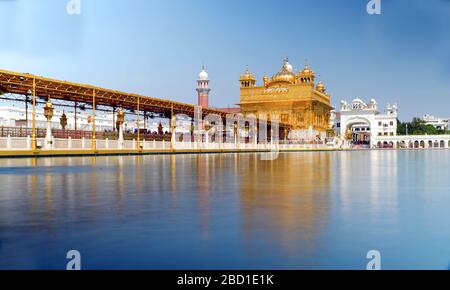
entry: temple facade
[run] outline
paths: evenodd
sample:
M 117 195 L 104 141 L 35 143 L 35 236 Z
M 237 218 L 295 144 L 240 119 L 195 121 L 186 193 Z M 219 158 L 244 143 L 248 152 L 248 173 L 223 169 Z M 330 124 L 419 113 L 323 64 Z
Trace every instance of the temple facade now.
M 290 125 L 292 129 L 289 135 L 289 139 L 310 139 L 319 138 L 324 139 L 329 131 L 329 124 L 331 107 L 330 104 L 330 96 L 326 91 L 325 85 L 321 82 L 316 83 L 315 74 L 307 65 L 301 72 L 295 72 L 292 66 L 286 58 L 280 71 L 271 77 L 264 76 L 263 81 L 263 85 L 258 86 L 254 75 L 247 69 L 245 73 L 240 76 L 240 102 L 241 112 L 246 116 L 254 116 L 270 120 L 278 118 L 280 122 Z

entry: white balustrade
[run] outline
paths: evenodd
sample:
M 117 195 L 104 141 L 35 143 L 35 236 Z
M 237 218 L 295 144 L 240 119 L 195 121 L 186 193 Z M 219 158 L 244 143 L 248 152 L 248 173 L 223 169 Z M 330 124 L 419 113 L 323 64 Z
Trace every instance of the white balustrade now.
M 336 148 L 336 146 L 324 144 L 306 144 L 284 143 L 280 144 L 275 142 L 259 143 L 260 144 L 237 142 L 213 142 L 209 139 L 202 143 L 196 142 L 186 142 L 180 141 L 168 142 L 164 140 L 160 141 L 152 140 L 153 141 L 142 140 L 141 145 L 144 150 L 167 150 L 172 148 L 176 150 L 229 150 L 234 151 L 257 150 L 262 151 L 316 149 L 322 149 L 326 148 L 331 149 Z M 91 139 L 76 139 L 68 138 L 66 139 L 52 138 L 52 150 L 91 150 Z M 31 137 L 18 138 L 9 136 L 0 138 L 0 150 L 31 150 Z M 133 150 L 137 150 L 137 140 L 124 140 L 122 144 L 119 140 L 97 139 L 97 150 L 103 150 L 114 149 Z M 440 139 L 436 144 L 434 139 L 431 147 L 429 145 L 428 140 L 424 140 L 425 148 L 445 148 L 449 148 L 450 136 L 443 144 Z M 37 140 L 39 149 L 45 149 L 47 139 L 41 138 Z M 407 141 L 405 144 L 409 144 Z

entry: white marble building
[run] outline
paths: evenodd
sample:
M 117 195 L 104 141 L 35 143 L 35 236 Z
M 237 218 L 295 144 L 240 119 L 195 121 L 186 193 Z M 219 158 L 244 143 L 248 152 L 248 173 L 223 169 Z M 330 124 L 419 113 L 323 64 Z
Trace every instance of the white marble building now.
M 355 99 L 350 103 L 343 101 L 341 103 L 341 107 L 339 112 L 333 111 L 331 115 L 331 125 L 335 132 L 335 135 L 340 141 L 344 141 L 346 135 L 351 132 L 353 136 L 353 143 L 359 142 L 362 144 L 366 144 L 372 148 L 377 146 L 379 138 L 397 135 L 397 120 L 398 114 L 396 105 L 388 105 L 386 111 L 382 113 L 378 109 L 378 103 L 373 99 L 366 103 L 359 99 Z
M 424 120 L 426 124 L 431 125 L 438 129 L 443 130 L 450 130 L 450 118 L 438 118 L 434 116 L 426 114 L 426 115 L 423 116 L 423 122 Z

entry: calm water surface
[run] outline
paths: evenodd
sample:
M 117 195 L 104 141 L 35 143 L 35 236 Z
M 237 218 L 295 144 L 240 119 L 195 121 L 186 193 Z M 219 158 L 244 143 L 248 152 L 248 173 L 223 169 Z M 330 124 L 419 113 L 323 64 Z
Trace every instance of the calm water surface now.
M 280 154 L 276 161 L 261 161 L 258 154 L 197 155 L 37 159 L 0 159 L 0 269 L 66 269 L 66 252 L 73 249 L 81 251 L 83 269 L 351 269 L 366 269 L 366 253 L 374 248 L 382 253 L 382 265 L 384 269 L 417 268 L 449 269 L 450 260 L 450 151 L 432 151 L 383 151 Z

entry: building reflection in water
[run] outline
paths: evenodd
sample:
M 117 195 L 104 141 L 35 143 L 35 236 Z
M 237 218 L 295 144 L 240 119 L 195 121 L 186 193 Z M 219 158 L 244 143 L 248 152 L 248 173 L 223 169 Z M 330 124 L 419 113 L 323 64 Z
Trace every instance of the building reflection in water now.
M 395 218 L 398 208 L 398 151 L 378 151 L 362 152 L 342 152 L 336 156 L 335 165 L 335 185 L 339 193 L 339 210 L 346 214 L 352 212 L 355 205 L 361 204 L 365 204 L 365 214 L 377 218 L 381 213 L 385 215 L 390 214 L 391 218 Z
M 261 161 L 258 154 L 252 155 L 248 158 L 242 157 L 237 173 L 239 177 L 242 219 L 242 225 L 248 249 L 254 249 L 257 256 L 257 245 L 263 243 L 273 243 L 274 248 L 280 248 L 286 252 L 296 252 L 300 249 L 307 252 L 314 250 L 316 239 L 327 221 L 329 205 L 330 167 L 330 153 L 323 153 L 313 154 L 307 153 L 305 154 L 280 154 L 278 159 L 271 161 Z M 271 241 L 256 241 L 262 237 L 270 237 Z
M 275 161 L 262 161 L 259 154 L 238 154 L 126 156 L 36 159 L 0 159 L 0 268 L 60 268 L 68 249 L 76 247 L 87 253 L 92 266 L 98 268 L 207 268 L 332 268 L 360 268 L 368 249 L 380 249 L 394 260 L 393 268 L 410 267 L 409 258 L 412 249 L 419 254 L 413 258 L 436 269 L 447 263 L 448 241 L 449 213 L 448 179 L 450 154 L 445 150 L 415 151 L 372 151 L 283 153 Z M 436 243 L 428 247 L 430 240 Z
M 111 245 L 108 239 L 124 242 L 130 239 L 146 239 L 154 241 L 154 231 L 173 230 L 185 233 L 191 239 L 198 239 L 198 243 L 207 245 L 225 232 L 224 240 L 230 239 L 243 244 L 242 252 L 257 255 L 258 245 L 265 243 L 288 253 L 301 249 L 305 252 L 314 247 L 316 239 L 327 220 L 329 186 L 330 180 L 330 153 L 307 154 L 281 154 L 276 161 L 261 161 L 258 154 L 240 154 L 130 156 L 35 159 L 0 162 L 10 167 L 3 174 L 3 180 L 11 176 L 7 183 L 11 185 L 2 195 L 3 199 L 18 200 L 29 207 L 14 203 L 2 209 L 12 225 L 21 219 L 28 232 L 39 238 L 49 232 L 59 233 L 62 238 L 71 229 L 76 233 L 87 230 L 99 233 L 97 247 Z M 116 233 L 117 225 L 122 225 L 125 232 L 130 228 L 136 230 L 131 236 Z M 80 238 L 79 243 L 90 247 L 93 240 Z M 20 191 L 16 196 L 11 187 L 20 185 Z M 101 238 L 102 231 L 113 235 L 108 238 Z M 137 229 L 128 225 L 137 223 L 143 225 Z M 94 227 L 102 223 L 104 227 Z

